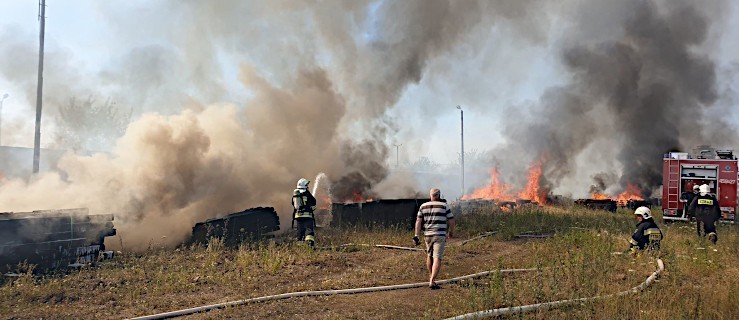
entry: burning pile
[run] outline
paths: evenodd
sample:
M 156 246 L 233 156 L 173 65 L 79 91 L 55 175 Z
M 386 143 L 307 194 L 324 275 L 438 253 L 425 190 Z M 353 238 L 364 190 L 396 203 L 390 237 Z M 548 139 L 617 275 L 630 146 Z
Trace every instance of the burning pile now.
M 602 193 L 598 192 L 593 192 L 591 195 L 591 199 L 596 200 L 612 200 L 617 202 L 618 206 L 624 207 L 628 206 L 629 203 L 639 201 L 645 201 L 645 199 L 641 196 L 641 192 L 637 186 L 633 184 L 627 184 L 626 190 L 618 195 L 617 197 L 613 197 L 607 194 Z
M 523 203 L 544 204 L 548 204 L 547 196 L 548 192 L 547 188 L 542 187 L 542 162 L 537 162 L 529 167 L 526 186 L 516 193 L 512 186 L 501 181 L 500 173 L 496 167 L 490 169 L 491 180 L 490 184 L 484 186 L 474 191 L 472 194 L 464 195 L 461 200 L 493 200 L 498 202 L 502 205 L 508 203 Z
M 615 197 L 604 193 L 603 192 L 591 191 L 591 199 L 579 199 L 575 201 L 576 204 L 585 206 L 592 209 L 600 209 L 615 212 L 618 207 L 626 207 L 630 209 L 634 209 L 640 206 L 651 206 L 651 202 L 644 199 L 641 195 L 642 193 L 636 185 L 629 183 L 626 188 L 626 190 Z

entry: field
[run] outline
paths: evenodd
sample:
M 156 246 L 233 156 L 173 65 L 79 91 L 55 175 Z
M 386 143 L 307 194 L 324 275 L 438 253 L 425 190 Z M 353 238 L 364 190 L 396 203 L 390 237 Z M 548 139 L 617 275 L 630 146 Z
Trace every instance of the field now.
M 490 270 L 513 268 L 537 268 L 536 271 L 511 274 L 494 273 L 485 277 L 460 283 L 443 285 L 441 291 L 422 288 L 347 295 L 296 298 L 250 304 L 182 317 L 188 319 L 255 318 L 260 319 L 439 319 L 476 311 L 565 299 L 595 296 L 626 290 L 644 281 L 656 268 L 656 255 L 665 261 L 665 271 L 656 283 L 639 294 L 584 303 L 563 308 L 537 311 L 511 317 L 529 319 L 739 319 L 739 238 L 736 225 L 720 225 L 718 246 L 696 237 L 693 224 L 681 223 L 666 225 L 656 218 L 666 237 L 658 254 L 618 255 L 627 248 L 626 240 L 634 229 L 634 217 L 625 210 L 615 213 L 591 211 L 576 207 L 553 208 L 523 208 L 506 213 L 491 209 L 481 209 L 458 216 L 457 237 L 449 242 L 440 276 L 444 279 Z M 411 246 L 412 231 L 397 229 L 368 230 L 364 229 L 342 230 L 320 229 L 318 235 L 319 245 L 334 248 L 314 251 L 293 243 L 286 236 L 226 249 L 218 240 L 207 245 L 172 249 L 157 248 L 155 243 L 147 252 L 121 254 L 97 266 L 63 275 L 36 277 L 26 274 L 0 285 L 0 319 L 115 319 L 139 316 L 222 302 L 290 292 L 367 287 L 428 281 L 423 253 L 367 247 L 337 247 L 346 243 L 384 244 Z M 496 235 L 461 245 L 461 241 L 487 231 L 499 231 Z M 554 237 L 531 239 L 516 237 L 523 232 L 550 234 Z

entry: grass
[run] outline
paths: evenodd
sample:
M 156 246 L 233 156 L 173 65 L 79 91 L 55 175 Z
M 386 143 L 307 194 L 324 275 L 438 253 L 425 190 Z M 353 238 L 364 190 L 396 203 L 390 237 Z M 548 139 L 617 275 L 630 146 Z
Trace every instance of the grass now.
M 656 269 L 655 255 L 665 260 L 666 272 L 656 283 L 641 294 L 586 303 L 564 308 L 517 315 L 513 318 L 535 319 L 576 318 L 612 319 L 739 319 L 739 237 L 735 225 L 719 225 L 719 244 L 715 246 L 695 235 L 694 225 L 679 223 L 666 225 L 657 219 L 666 237 L 658 254 L 612 255 L 627 248 L 626 240 L 635 229 L 635 219 L 626 211 L 615 213 L 587 210 L 577 207 L 551 208 L 521 208 L 509 213 L 482 209 L 458 215 L 457 239 L 449 242 L 440 277 L 446 278 L 493 269 L 537 267 L 535 272 L 507 275 L 497 273 L 434 291 L 424 288 L 354 295 L 298 298 L 230 308 L 187 317 L 214 319 L 225 317 L 287 319 L 308 315 L 328 319 L 367 318 L 378 319 L 401 318 L 436 319 L 487 309 L 607 294 L 625 290 L 640 283 Z M 52 317 L 58 319 L 118 319 L 266 295 L 311 290 L 340 289 L 427 281 L 423 253 L 363 247 L 339 248 L 344 243 L 388 244 L 410 246 L 412 231 L 401 229 L 376 229 L 320 229 L 317 234 L 319 245 L 336 249 L 315 251 L 292 242 L 288 235 L 227 249 L 220 240 L 212 240 L 206 245 L 173 249 L 155 248 L 139 253 L 124 253 L 97 266 L 66 274 L 37 277 L 26 274 L 0 285 L 0 319 L 32 319 Z M 461 245 L 454 243 L 490 230 L 498 230 L 497 235 Z M 549 233 L 555 236 L 545 239 L 520 239 L 515 236 L 523 232 Z

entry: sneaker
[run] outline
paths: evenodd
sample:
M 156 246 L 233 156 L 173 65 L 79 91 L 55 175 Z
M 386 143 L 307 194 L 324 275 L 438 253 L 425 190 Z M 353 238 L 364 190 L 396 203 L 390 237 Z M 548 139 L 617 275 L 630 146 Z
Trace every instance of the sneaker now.
M 437 284 L 435 283 L 431 285 L 429 285 L 430 290 L 431 289 L 432 290 L 437 290 L 442 288 Z

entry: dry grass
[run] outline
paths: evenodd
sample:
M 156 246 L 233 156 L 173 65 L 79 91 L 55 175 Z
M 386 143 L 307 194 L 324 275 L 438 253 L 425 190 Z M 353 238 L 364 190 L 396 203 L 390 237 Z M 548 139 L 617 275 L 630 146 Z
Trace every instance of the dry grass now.
M 652 255 L 628 256 L 611 254 L 626 249 L 626 240 L 634 228 L 634 219 L 625 212 L 615 213 L 597 212 L 572 207 L 544 209 L 525 208 L 509 213 L 481 210 L 458 216 L 458 238 L 465 239 L 485 231 L 498 230 L 498 235 L 459 246 L 450 245 L 446 253 L 441 279 L 497 268 L 540 267 L 538 272 L 505 276 L 497 274 L 460 284 L 446 285 L 442 290 L 432 291 L 425 288 L 364 294 L 290 299 L 237 307 L 196 315 L 188 318 L 257 318 L 286 319 L 302 317 L 327 319 L 366 318 L 376 319 L 403 318 L 437 319 L 479 310 L 611 293 L 627 289 L 643 281 L 656 267 Z M 215 240 L 204 246 L 123 254 L 98 266 L 67 275 L 56 275 L 39 278 L 26 275 L 0 286 L 0 319 L 32 319 L 52 317 L 58 319 L 88 319 L 123 318 L 272 294 L 310 290 L 336 289 L 418 282 L 427 280 L 423 253 L 360 247 L 341 250 L 313 250 L 293 244 L 285 237 L 230 249 Z M 639 295 L 599 301 L 571 307 L 516 316 L 521 318 L 550 319 L 559 318 L 630 319 L 739 319 L 739 237 L 735 225 L 719 225 L 720 243 L 715 247 L 695 236 L 692 224 L 665 225 L 660 223 L 666 236 L 660 255 L 665 262 L 667 271 L 655 285 Z M 319 230 L 319 243 L 325 246 L 354 243 L 409 245 L 412 230 L 358 230 Z M 518 239 L 515 235 L 529 231 L 556 234 L 547 239 Z

